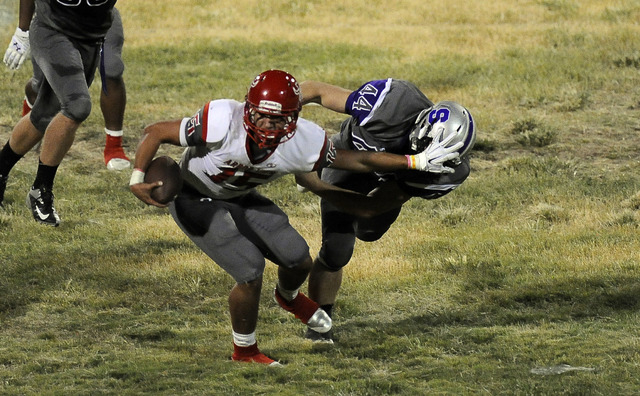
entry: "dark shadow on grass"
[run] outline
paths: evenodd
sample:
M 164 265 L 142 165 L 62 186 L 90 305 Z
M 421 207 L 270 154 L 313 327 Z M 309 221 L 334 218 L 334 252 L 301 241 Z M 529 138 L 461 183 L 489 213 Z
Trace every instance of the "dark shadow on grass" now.
M 373 329 L 384 334 L 397 336 L 428 333 L 442 327 L 457 326 L 480 328 L 485 327 L 562 322 L 576 320 L 609 318 L 617 313 L 634 312 L 640 310 L 640 281 L 630 276 L 622 276 L 615 278 L 608 278 L 605 284 L 600 278 L 586 278 L 514 287 L 506 287 L 490 290 L 478 290 L 474 293 L 467 289 L 464 294 L 452 297 L 459 302 L 452 305 L 458 308 L 420 313 L 420 308 L 416 306 L 416 314 L 408 318 L 390 323 L 373 323 L 364 319 L 350 322 L 344 325 L 338 324 L 337 333 L 362 332 L 362 328 Z
M 56 245 L 51 245 L 42 249 L 33 249 L 28 252 L 29 258 L 15 257 L 10 265 L 5 265 L 0 272 L 0 318 L 8 318 L 23 315 L 29 305 L 40 302 L 42 294 L 64 288 L 70 280 L 88 289 L 92 288 L 103 294 L 130 292 L 127 296 L 136 295 L 136 289 L 145 290 L 153 287 L 158 294 L 172 294 L 171 285 L 156 284 L 150 285 L 153 279 L 132 276 L 136 268 L 148 265 L 155 256 L 159 257 L 167 252 L 185 249 L 185 244 L 181 242 L 161 239 L 149 239 L 136 244 L 119 245 L 119 251 L 114 251 L 112 246 L 79 246 L 75 249 L 63 248 L 57 249 Z M 123 257 L 130 259 L 128 268 L 118 268 L 104 258 Z M 77 257 L 83 257 L 82 261 L 76 261 Z
M 551 281 L 538 284 L 490 289 L 465 290 L 451 298 L 457 301 L 446 308 L 415 307 L 413 316 L 402 315 L 401 319 L 377 320 L 364 314 L 359 317 L 343 318 L 339 313 L 334 319 L 334 337 L 337 343 L 329 348 L 325 345 L 314 346 L 314 353 L 333 355 L 333 349 L 348 350 L 362 358 L 380 359 L 393 353 L 393 348 L 402 348 L 408 338 L 439 340 L 444 334 L 459 338 L 458 354 L 478 344 L 489 343 L 501 332 L 500 327 L 519 325 L 533 325 L 588 320 L 607 320 L 620 313 L 632 313 L 640 310 L 640 282 L 630 276 L 620 276 L 616 278 L 608 278 L 605 283 L 599 277 L 572 279 L 556 282 Z M 457 327 L 464 330 L 451 332 Z

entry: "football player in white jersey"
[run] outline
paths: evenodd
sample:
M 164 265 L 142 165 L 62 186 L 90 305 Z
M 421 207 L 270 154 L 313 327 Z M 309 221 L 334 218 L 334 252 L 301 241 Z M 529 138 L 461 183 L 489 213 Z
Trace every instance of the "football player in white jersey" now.
M 144 183 L 144 173 L 162 143 L 186 146 L 180 164 L 184 182 L 182 191 L 168 206 L 171 214 L 178 225 L 189 238 L 237 282 L 230 292 L 229 303 L 234 349 L 232 360 L 276 365 L 280 364 L 259 351 L 256 340 L 256 329 L 265 258 L 278 265 L 278 280 L 274 292 L 274 298 L 282 308 L 292 313 L 312 330 L 322 333 L 331 330 L 331 319 L 318 305 L 299 291 L 313 265 L 307 243 L 290 224 L 287 215 L 271 201 L 257 192 L 254 187 L 267 183 L 287 174 L 305 174 L 328 166 L 360 172 L 414 169 L 449 172 L 444 162 L 458 157 L 457 147 L 446 148 L 436 143 L 423 152 L 410 156 L 379 153 L 336 150 L 323 129 L 311 122 L 298 117 L 301 106 L 301 90 L 293 75 L 280 70 L 268 70 L 258 75 L 251 84 L 244 102 L 227 99 L 211 101 L 191 117 L 178 120 L 158 122 L 147 127 L 137 150 L 130 185 L 132 193 L 147 204 L 164 207 L 149 196 L 158 183 Z M 317 193 L 334 200 L 340 189 L 333 186 Z M 351 191 L 342 196 L 355 196 Z

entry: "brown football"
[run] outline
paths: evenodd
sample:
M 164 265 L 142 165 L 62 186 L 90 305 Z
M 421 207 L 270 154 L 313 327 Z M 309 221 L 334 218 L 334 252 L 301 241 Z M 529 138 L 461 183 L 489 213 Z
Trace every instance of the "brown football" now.
M 163 185 L 153 189 L 150 195 L 157 202 L 164 204 L 171 202 L 178 194 L 182 187 L 182 179 L 180 171 L 180 167 L 171 157 L 165 156 L 161 156 L 154 159 L 150 164 L 146 171 L 144 179 L 144 183 L 150 183 L 158 181 L 162 181 Z

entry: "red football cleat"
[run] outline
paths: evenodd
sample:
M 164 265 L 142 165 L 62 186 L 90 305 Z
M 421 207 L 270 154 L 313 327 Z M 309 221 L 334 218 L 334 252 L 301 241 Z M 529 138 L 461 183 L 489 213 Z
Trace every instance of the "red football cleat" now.
M 122 136 L 112 136 L 107 134 L 106 139 L 105 148 L 103 153 L 106 166 L 110 170 L 121 170 L 126 169 L 130 167 L 130 159 L 126 156 L 122 147 Z
M 258 348 L 257 343 L 247 347 L 240 347 L 234 344 L 234 352 L 232 356 L 233 361 L 254 363 L 265 364 L 271 366 L 282 366 L 282 364 L 272 359 L 260 352 Z

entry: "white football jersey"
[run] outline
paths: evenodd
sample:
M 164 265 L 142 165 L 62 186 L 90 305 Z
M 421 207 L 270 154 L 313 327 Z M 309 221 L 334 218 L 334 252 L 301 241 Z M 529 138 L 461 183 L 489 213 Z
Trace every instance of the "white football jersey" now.
M 185 181 L 206 196 L 217 199 L 229 199 L 243 195 L 255 187 L 272 181 L 287 174 L 309 172 L 330 165 L 335 157 L 335 149 L 322 128 L 306 119 L 298 118 L 296 132 L 292 138 L 282 143 L 267 157 L 253 164 L 248 153 L 248 136 L 243 124 L 244 103 L 233 100 L 225 99 L 209 102 L 192 117 L 183 119 L 180 128 L 181 145 L 187 147 L 183 154 L 181 161 L 182 174 Z

